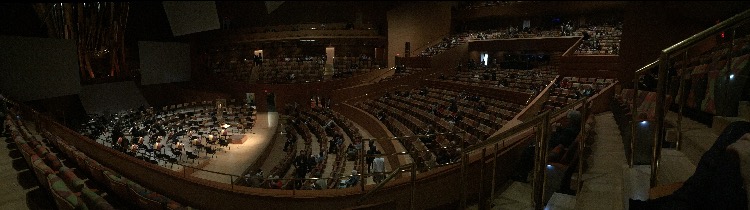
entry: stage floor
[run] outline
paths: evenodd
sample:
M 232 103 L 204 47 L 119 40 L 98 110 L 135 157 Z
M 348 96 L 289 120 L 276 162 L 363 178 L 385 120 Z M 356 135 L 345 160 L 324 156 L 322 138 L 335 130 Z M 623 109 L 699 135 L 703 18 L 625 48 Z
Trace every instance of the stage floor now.
M 255 163 L 263 152 L 270 144 L 272 139 L 278 128 L 278 112 L 258 112 L 256 115 L 256 122 L 254 127 L 246 131 L 245 135 L 248 139 L 241 144 L 229 144 L 229 148 L 222 148 L 218 150 L 215 157 L 207 157 L 203 156 L 199 161 L 203 162 L 197 166 L 205 171 L 196 171 L 191 175 L 200 178 L 225 183 L 230 183 L 230 178 L 226 175 L 208 172 L 206 171 L 212 171 L 239 176 L 251 165 Z

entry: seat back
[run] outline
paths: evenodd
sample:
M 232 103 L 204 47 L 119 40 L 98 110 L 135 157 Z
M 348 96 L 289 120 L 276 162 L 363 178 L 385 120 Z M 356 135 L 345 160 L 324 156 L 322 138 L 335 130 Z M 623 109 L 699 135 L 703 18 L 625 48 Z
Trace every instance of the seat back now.
M 47 176 L 46 183 L 53 198 L 59 210 L 71 210 L 88 209 L 85 203 L 69 188 L 61 178 L 54 174 L 48 174 Z
M 121 197 L 125 197 L 129 195 L 125 180 L 127 179 L 109 170 L 105 170 L 104 169 L 103 174 L 108 180 L 106 183 L 110 190 L 112 190 L 117 196 Z
M 157 210 L 165 209 L 163 204 L 153 198 L 153 194 L 158 194 L 148 190 L 138 184 L 131 181 L 127 181 L 127 185 L 129 196 L 128 196 L 136 205 L 142 209 Z

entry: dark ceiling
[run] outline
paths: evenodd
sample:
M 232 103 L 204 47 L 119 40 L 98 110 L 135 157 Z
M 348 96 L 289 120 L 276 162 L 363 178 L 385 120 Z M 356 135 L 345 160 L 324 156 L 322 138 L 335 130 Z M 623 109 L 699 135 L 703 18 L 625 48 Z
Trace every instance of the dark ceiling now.
M 322 23 L 353 22 L 359 19 L 363 23 L 368 23 L 380 28 L 387 28 L 386 12 L 400 5 L 407 1 L 285 1 L 276 9 L 269 13 L 266 8 L 266 1 L 216 1 L 217 16 L 222 19 L 226 18 L 231 20 L 231 28 L 238 28 L 283 25 L 306 23 Z M 184 37 L 173 37 L 165 11 L 160 1 L 135 1 L 130 3 L 130 10 L 126 32 L 126 41 L 131 43 L 135 41 L 182 41 Z M 626 2 L 631 5 L 647 5 L 657 7 L 664 7 L 677 12 L 675 16 L 686 21 L 708 21 L 713 22 L 727 18 L 744 10 L 749 7 L 750 3 L 742 1 L 729 1 L 717 2 L 695 1 L 680 2 L 676 1 L 654 1 Z M 47 37 L 46 27 L 40 20 L 33 8 L 33 3 L 0 3 L 0 21 L 3 25 L 0 29 L 0 35 L 13 36 L 40 37 Z
M 386 26 L 386 12 L 402 3 L 395 1 L 286 1 L 273 11 L 268 13 L 264 1 L 216 1 L 217 16 L 222 19 L 227 18 L 231 20 L 231 27 L 236 28 L 283 25 L 305 23 L 322 23 L 353 22 L 360 16 L 362 23 L 368 23 L 378 26 Z M 136 1 L 130 3 L 130 10 L 126 32 L 126 39 L 144 41 L 168 41 L 174 39 L 167 17 L 161 2 Z M 39 18 L 34 10 L 33 3 L 0 3 L 0 22 L 5 23 L 0 29 L 0 35 L 13 36 L 40 37 L 47 37 L 46 27 Z

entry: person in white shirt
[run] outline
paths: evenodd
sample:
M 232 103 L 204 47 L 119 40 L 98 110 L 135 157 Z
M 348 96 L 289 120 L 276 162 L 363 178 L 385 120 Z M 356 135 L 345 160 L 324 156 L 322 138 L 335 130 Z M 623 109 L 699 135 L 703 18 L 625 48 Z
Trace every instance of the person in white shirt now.
M 380 183 L 385 177 L 385 158 L 382 156 L 377 156 L 379 157 L 375 157 L 373 161 L 371 170 L 373 174 L 373 181 L 376 183 Z M 381 154 L 381 152 L 376 150 L 375 154 L 377 155 Z

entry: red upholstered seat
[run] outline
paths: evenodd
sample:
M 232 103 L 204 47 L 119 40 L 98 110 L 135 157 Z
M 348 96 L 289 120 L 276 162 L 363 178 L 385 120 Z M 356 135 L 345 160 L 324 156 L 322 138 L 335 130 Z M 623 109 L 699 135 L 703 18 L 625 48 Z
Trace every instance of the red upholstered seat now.
M 53 198 L 59 210 L 69 210 L 88 209 L 85 203 L 80 199 L 76 193 L 69 189 L 63 180 L 59 177 L 54 174 L 48 174 L 45 182 L 49 188 Z

